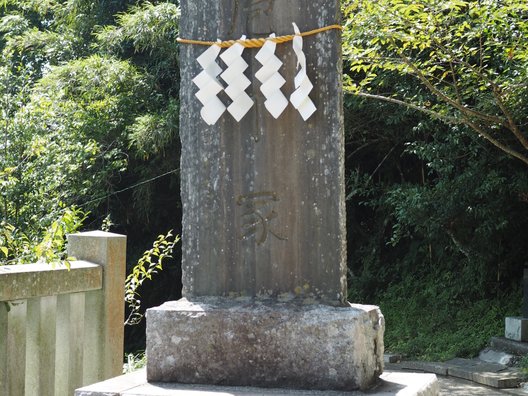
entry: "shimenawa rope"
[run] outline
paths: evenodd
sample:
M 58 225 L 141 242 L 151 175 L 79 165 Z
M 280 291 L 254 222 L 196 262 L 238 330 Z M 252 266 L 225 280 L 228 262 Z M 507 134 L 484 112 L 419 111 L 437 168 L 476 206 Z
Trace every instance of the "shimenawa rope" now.
M 284 36 L 261 38 L 254 39 L 234 40 L 220 41 L 216 42 L 212 41 L 206 41 L 187 39 L 181 38 L 177 38 L 177 42 L 184 44 L 191 44 L 209 46 L 216 45 L 222 48 L 226 48 L 230 47 L 236 43 L 239 43 L 246 48 L 261 48 L 267 40 L 279 43 L 291 42 L 296 35 L 284 35 Z M 313 35 L 326 31 L 334 29 L 341 30 L 344 28 L 340 25 L 331 25 L 305 32 L 299 34 L 303 37 Z

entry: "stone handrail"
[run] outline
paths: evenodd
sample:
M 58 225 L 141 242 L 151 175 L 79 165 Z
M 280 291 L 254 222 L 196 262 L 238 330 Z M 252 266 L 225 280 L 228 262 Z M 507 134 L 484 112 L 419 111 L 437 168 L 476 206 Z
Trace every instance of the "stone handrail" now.
M 37 395 L 64 396 L 73 394 L 76 388 L 113 377 L 122 373 L 124 329 L 124 292 L 126 236 L 95 231 L 68 235 L 68 254 L 77 259 L 70 262 L 69 270 L 65 265 L 30 264 L 0 267 L 0 395 L 20 396 Z

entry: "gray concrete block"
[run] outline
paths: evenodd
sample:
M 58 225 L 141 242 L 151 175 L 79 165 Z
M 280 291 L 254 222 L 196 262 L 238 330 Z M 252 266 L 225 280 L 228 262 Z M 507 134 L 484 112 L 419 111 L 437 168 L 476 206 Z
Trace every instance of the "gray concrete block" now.
M 446 376 L 448 372 L 448 367 L 445 363 L 437 362 L 413 361 L 405 361 L 401 363 L 401 368 L 408 370 L 413 370 L 426 372 Z
M 505 322 L 505 338 L 510 339 L 516 341 L 528 341 L 528 318 L 514 317 L 506 317 Z
M 465 379 L 471 381 L 473 381 L 473 372 L 468 370 L 464 368 L 454 366 L 448 368 L 448 375 L 451 376 L 458 378 Z
M 486 362 L 479 359 L 473 359 L 455 358 L 445 362 L 448 367 L 456 366 L 464 369 L 476 372 L 494 372 L 492 373 L 503 371 L 507 368 L 506 366 L 498 363 L 490 362 Z
M 518 386 L 522 379 L 521 373 L 513 372 L 505 372 L 483 371 L 483 365 L 471 367 L 455 366 L 456 365 L 448 367 L 448 375 L 453 377 L 460 378 L 484 385 L 496 388 L 514 388 Z
M 366 389 L 375 383 L 383 369 L 383 341 L 384 321 L 379 309 L 373 306 L 353 305 L 338 307 L 316 304 L 305 305 L 296 303 L 242 299 L 235 300 L 217 297 L 202 297 L 191 300 L 183 299 L 166 303 L 159 307 L 147 311 L 147 353 L 148 359 L 147 376 L 150 381 L 309 389 L 326 389 L 343 390 Z
M 387 363 L 397 363 L 401 361 L 402 359 L 402 355 L 396 354 L 384 354 L 384 362 Z
M 501 350 L 510 353 L 518 355 L 528 354 L 528 342 L 521 342 L 508 339 L 501 337 L 492 337 L 490 343 L 491 347 L 497 350 Z
M 72 293 L 101 289 L 103 282 L 103 274 L 102 267 L 96 264 L 84 261 L 71 261 L 69 268 L 64 264 L 60 264 L 50 265 L 46 263 L 40 264 L 31 264 L 0 266 L 0 301 L 8 301 L 38 297 Z
M 514 375 L 504 375 L 501 373 L 493 373 L 477 372 L 472 374 L 472 381 L 481 384 L 500 389 L 505 388 L 513 388 L 518 387 L 521 381 L 521 377 Z

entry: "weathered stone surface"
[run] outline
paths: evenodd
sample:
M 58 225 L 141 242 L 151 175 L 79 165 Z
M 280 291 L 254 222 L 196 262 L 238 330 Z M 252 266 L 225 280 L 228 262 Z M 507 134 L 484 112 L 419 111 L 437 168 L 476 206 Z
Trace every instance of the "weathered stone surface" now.
M 92 320 L 86 321 L 83 330 L 85 334 L 84 345 L 85 350 L 90 353 L 90 359 L 83 359 L 83 383 L 89 383 L 112 377 L 122 373 L 122 362 L 124 346 L 124 332 L 123 328 L 124 316 L 124 306 L 123 301 L 126 270 L 126 236 L 117 234 L 99 231 L 91 231 L 68 235 L 68 255 L 83 260 L 99 264 L 103 267 L 103 289 L 86 294 L 86 304 L 94 314 Z
M 396 363 L 401 361 L 403 357 L 399 354 L 384 354 L 384 363 Z
M 389 364 L 388 368 L 394 370 L 399 370 L 403 369 L 429 372 L 445 376 L 454 377 L 467 380 L 484 385 L 497 388 L 512 388 L 517 387 L 522 380 L 523 376 L 518 370 L 510 368 L 502 364 L 483 361 L 479 359 L 470 359 L 456 358 L 442 363 L 417 361 L 405 361 L 398 364 Z
M 9 266 L 0 266 L 0 301 L 6 301 L 53 295 L 86 291 L 100 289 L 102 286 L 102 270 L 101 266 L 91 263 L 82 261 L 71 261 L 69 270 L 64 264 L 57 264 L 53 266 L 49 264 L 28 264 Z
M 512 365 L 515 361 L 516 357 L 512 354 L 501 351 L 494 350 L 489 348 L 486 348 L 479 353 L 479 359 L 485 362 L 499 364 L 503 365 L 508 366 Z
M 383 317 L 376 306 L 350 305 L 346 307 L 334 307 L 326 305 L 254 300 L 250 299 L 238 300 L 223 298 L 204 297 L 191 300 L 183 299 L 166 303 L 159 307 L 148 310 L 147 332 L 148 377 L 149 381 L 273 387 L 282 387 L 304 389 L 365 389 L 375 383 L 383 368 Z
M 413 361 L 403 361 L 401 364 L 401 368 L 409 370 L 413 370 L 427 372 L 445 376 L 448 375 L 448 370 L 449 366 L 447 364 L 439 362 L 414 361 Z
M 511 340 L 503 337 L 492 337 L 490 341 L 490 345 L 493 349 L 500 350 L 514 354 L 521 355 L 528 354 L 528 343 Z
M 344 187 L 344 139 L 343 135 L 341 46 L 340 32 L 334 30 L 304 38 L 308 72 L 315 89 L 309 94 L 318 109 L 306 123 L 291 105 L 276 121 L 266 110 L 259 82 L 253 75 L 262 66 L 254 59 L 258 49 L 246 49 L 243 56 L 249 67 L 244 74 L 252 80 L 252 85 L 246 90 L 256 103 L 239 124 L 226 112 L 214 126 L 208 126 L 200 116 L 201 103 L 194 96 L 197 90 L 191 80 L 201 71 L 196 59 L 206 48 L 195 45 L 181 45 L 181 91 L 180 134 L 182 142 L 181 183 L 183 210 L 182 252 L 183 294 L 188 297 L 208 295 L 231 296 L 292 296 L 318 300 L 331 304 L 344 304 L 346 297 L 346 253 Z M 285 1 L 263 0 L 181 0 L 180 37 L 202 40 L 231 39 L 246 35 L 250 37 L 266 37 L 273 32 L 279 35 L 293 34 L 292 22 L 296 22 L 302 32 L 340 22 L 339 0 L 293 0 Z M 291 43 L 278 45 L 276 54 L 284 64 L 280 71 L 287 81 L 282 91 L 288 96 L 294 91 L 293 82 L 296 71 L 296 59 Z
M 459 378 L 465 379 L 484 385 L 496 388 L 516 388 L 522 380 L 522 375 L 513 373 L 507 376 L 501 373 L 489 372 L 481 372 L 461 367 L 454 367 L 449 367 L 449 375 Z
M 0 395 L 16 396 L 21 395 L 72 395 L 76 387 L 111 377 L 122 372 L 125 259 L 125 236 L 101 232 L 88 232 L 69 236 L 68 254 L 84 261 L 71 261 L 70 271 L 65 265 L 34 264 L 0 267 Z
M 382 383 L 381 388 L 378 388 L 374 395 L 379 392 L 379 396 L 438 396 L 440 392 L 440 387 L 435 374 L 423 374 L 394 372 L 384 373 L 381 377 Z M 393 387 L 398 387 L 399 389 L 390 388 Z
M 514 317 L 506 317 L 505 322 L 505 338 L 517 341 L 525 342 L 528 341 L 528 318 Z

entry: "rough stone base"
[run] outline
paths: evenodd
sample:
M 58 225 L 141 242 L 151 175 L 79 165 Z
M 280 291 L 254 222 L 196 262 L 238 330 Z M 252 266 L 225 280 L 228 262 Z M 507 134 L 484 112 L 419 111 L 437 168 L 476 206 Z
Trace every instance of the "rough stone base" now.
M 506 317 L 505 322 L 505 338 L 517 341 L 525 342 L 528 341 L 528 318 L 516 317 Z
M 367 389 L 376 383 L 383 369 L 383 343 L 384 319 L 376 306 L 351 305 L 345 308 L 314 304 L 305 305 L 291 302 L 261 301 L 208 297 L 168 302 L 147 312 L 147 377 L 149 381 L 174 382 L 182 383 L 329 390 L 342 390 Z

